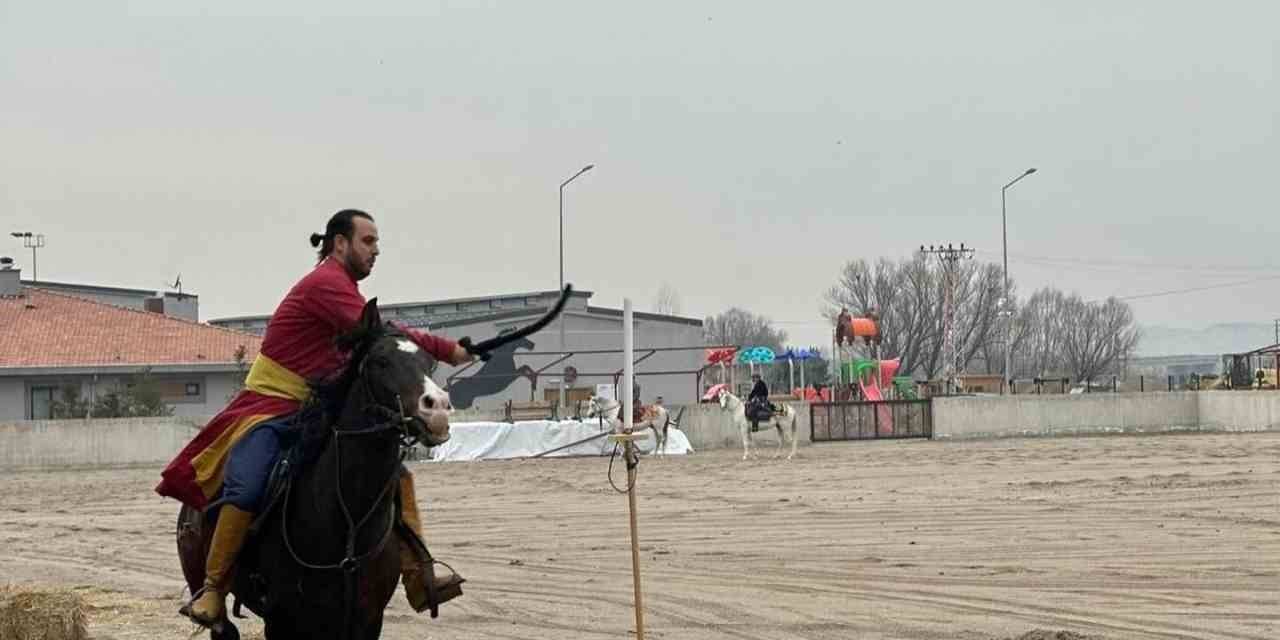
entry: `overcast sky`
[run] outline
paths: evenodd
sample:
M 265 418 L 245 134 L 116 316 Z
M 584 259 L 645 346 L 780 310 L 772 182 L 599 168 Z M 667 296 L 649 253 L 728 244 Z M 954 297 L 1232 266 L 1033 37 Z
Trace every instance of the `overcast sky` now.
M 1272 2 L 458 2 L 86 2 L 0 0 L 0 221 L 5 229 L 46 233 L 38 264 L 40 278 L 157 289 L 181 271 L 185 289 L 200 294 L 203 319 L 268 312 L 315 260 L 304 238 L 341 207 L 364 208 L 378 217 L 384 255 L 362 291 L 390 303 L 556 287 L 558 184 L 588 162 L 597 166 L 566 189 L 566 266 L 570 282 L 596 292 L 595 304 L 618 307 L 627 295 L 645 310 L 664 280 L 679 289 L 685 315 L 700 317 L 737 305 L 778 319 L 799 342 L 828 343 L 829 329 L 817 316 L 823 293 L 849 258 L 904 257 L 923 243 L 965 242 L 987 260 L 1000 260 L 1000 187 L 1030 166 L 1040 170 L 1009 190 L 1010 271 L 1023 292 L 1050 284 L 1099 299 L 1273 278 L 1248 285 L 1133 300 L 1141 323 L 1183 326 L 1280 318 L 1280 235 L 1275 234 L 1280 3 Z M 4 235 L 0 252 L 31 262 L 19 243 Z

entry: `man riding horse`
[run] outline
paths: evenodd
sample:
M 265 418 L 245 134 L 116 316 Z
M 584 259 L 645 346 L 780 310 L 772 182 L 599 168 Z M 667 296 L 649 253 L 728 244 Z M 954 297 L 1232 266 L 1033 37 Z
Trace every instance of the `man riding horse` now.
M 323 234 L 311 235 L 311 245 L 320 247 L 318 266 L 294 285 L 270 318 L 259 352 L 245 380 L 245 388 L 195 436 L 162 473 L 156 492 L 200 510 L 220 510 L 206 561 L 206 580 L 183 613 L 202 626 L 212 626 L 225 617 L 225 598 L 230 588 L 230 575 L 254 517 L 262 508 L 269 477 L 283 450 L 296 443 L 301 428 L 291 419 L 310 395 L 308 381 L 325 379 L 341 369 L 348 355 L 339 350 L 334 340 L 357 325 L 366 302 L 356 283 L 370 275 L 379 252 L 377 228 L 371 215 L 351 208 L 332 215 Z M 420 613 L 461 594 L 462 578 L 452 572 L 441 576 L 422 551 L 422 524 L 415 497 L 412 473 L 402 467 L 398 483 L 401 520 L 420 540 L 399 540 L 402 579 L 408 601 Z M 455 342 L 398 325 L 410 341 L 439 360 L 455 365 L 471 361 L 471 353 Z M 432 411 L 431 420 L 447 421 L 446 406 Z
M 753 387 L 747 399 L 745 415 L 751 421 L 752 431 L 759 430 L 758 421 L 770 419 L 776 410 L 768 400 L 769 392 L 766 384 L 758 373 L 753 373 L 752 378 L 754 382 Z

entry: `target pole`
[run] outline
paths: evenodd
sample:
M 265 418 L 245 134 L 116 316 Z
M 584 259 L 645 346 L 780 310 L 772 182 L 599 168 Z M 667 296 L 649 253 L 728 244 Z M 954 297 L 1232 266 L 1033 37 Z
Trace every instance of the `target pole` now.
M 633 386 L 634 374 L 633 313 L 631 299 L 624 299 L 623 329 L 624 333 L 624 379 L 625 383 L 623 391 L 623 433 L 610 435 L 609 440 L 624 445 L 624 455 L 628 471 L 628 490 L 629 516 L 636 630 L 637 640 L 644 640 L 643 603 L 639 559 L 636 487 L 638 456 L 635 443 L 641 436 L 633 433 Z

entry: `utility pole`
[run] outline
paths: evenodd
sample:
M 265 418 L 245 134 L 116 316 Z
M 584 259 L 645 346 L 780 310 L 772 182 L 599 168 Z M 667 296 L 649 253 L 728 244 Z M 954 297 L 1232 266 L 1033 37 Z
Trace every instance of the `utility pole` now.
M 943 271 L 944 283 L 943 338 L 944 378 L 947 394 L 951 393 L 958 389 L 956 375 L 960 372 L 959 351 L 955 343 L 955 293 L 958 283 L 958 265 L 961 260 L 973 257 L 974 250 L 961 243 L 959 249 L 950 244 L 943 246 L 930 245 L 927 249 L 922 244 L 919 252 L 937 256 Z

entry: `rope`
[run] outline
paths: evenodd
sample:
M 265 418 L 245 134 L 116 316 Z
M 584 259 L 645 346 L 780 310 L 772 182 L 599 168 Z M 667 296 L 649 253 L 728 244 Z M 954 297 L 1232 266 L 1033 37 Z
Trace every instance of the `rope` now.
M 614 465 L 614 461 L 619 455 L 620 444 L 616 443 L 610 458 L 607 476 L 609 483 L 615 492 L 622 494 L 628 494 L 634 487 L 634 481 L 629 475 L 626 487 L 625 489 L 620 489 L 615 482 L 612 470 Z M 632 447 L 632 454 L 628 457 L 624 451 L 623 455 L 626 460 L 626 468 L 628 472 L 638 468 L 639 461 L 639 457 L 635 447 Z M 635 475 L 638 477 L 638 470 Z

